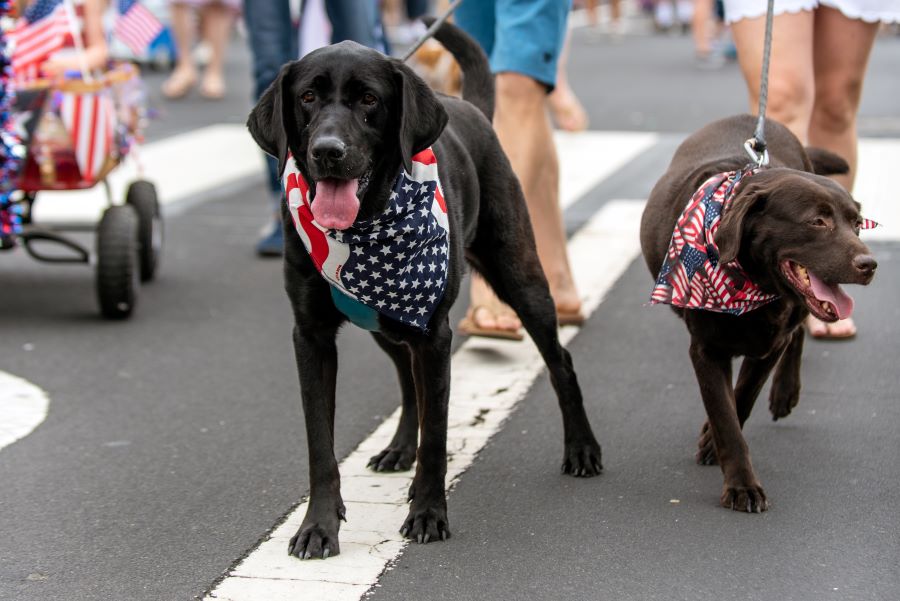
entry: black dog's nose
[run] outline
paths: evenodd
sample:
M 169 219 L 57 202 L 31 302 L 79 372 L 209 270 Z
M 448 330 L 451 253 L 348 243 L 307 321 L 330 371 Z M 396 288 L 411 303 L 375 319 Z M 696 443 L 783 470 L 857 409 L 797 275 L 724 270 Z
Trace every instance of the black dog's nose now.
M 324 159 L 332 162 L 339 161 L 345 157 L 347 152 L 345 143 L 336 137 L 330 136 L 317 139 L 311 147 L 311 155 L 314 160 L 319 161 Z
M 857 255 L 852 262 L 854 267 L 865 275 L 870 275 L 877 269 L 877 262 L 873 256 L 864 254 L 862 255 Z

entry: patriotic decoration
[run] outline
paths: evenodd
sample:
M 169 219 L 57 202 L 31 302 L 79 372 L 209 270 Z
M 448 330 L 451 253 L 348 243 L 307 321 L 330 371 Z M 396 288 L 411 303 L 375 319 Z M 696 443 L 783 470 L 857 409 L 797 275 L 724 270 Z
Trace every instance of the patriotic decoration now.
M 12 59 L 14 71 L 19 74 L 36 71 L 37 67 L 51 55 L 65 45 L 71 38 L 71 24 L 66 8 L 61 0 L 38 0 L 27 8 L 19 24 L 10 34 L 14 49 Z
M 119 0 L 119 13 L 114 26 L 114 35 L 126 45 L 136 55 L 141 54 L 159 35 L 163 31 L 163 26 L 154 15 L 137 0 Z
M 314 220 L 311 209 L 310 189 L 291 157 L 283 175 L 283 182 L 286 198 L 295 227 L 320 274 L 329 282 L 333 290 L 387 317 L 425 332 L 431 316 L 443 296 L 446 286 L 449 256 L 449 226 L 446 205 L 439 180 L 436 157 L 430 148 L 417 153 L 412 159 L 412 173 L 401 171 L 395 180 L 388 206 L 383 213 L 369 220 L 358 220 L 347 230 L 332 230 L 324 228 Z
M 880 223 L 876 222 L 873 220 L 865 218 L 862 218 L 858 228 L 861 230 L 873 229 L 880 226 Z
M 116 120 L 115 109 L 111 96 L 103 91 L 90 94 L 63 92 L 59 111 L 64 125 L 71 138 L 76 160 L 83 179 L 93 181 L 104 165 L 113 148 L 113 140 Z
M 9 15 L 12 7 L 9 0 L 0 0 L 0 248 L 7 248 L 14 245 L 16 235 L 21 233 L 21 224 L 20 205 L 12 202 L 10 196 L 14 188 L 14 181 L 25 155 L 25 149 L 17 135 L 15 119 L 12 111 L 16 97 L 13 83 L 12 60 L 12 51 L 7 35 L 13 23 Z
M 706 181 L 692 197 L 676 223 L 668 251 L 651 295 L 650 304 L 664 303 L 683 308 L 696 309 L 739 315 L 758 308 L 776 299 L 778 295 L 766 294 L 752 282 L 736 260 L 724 265 L 719 262 L 719 253 L 714 238 L 722 215 L 728 208 L 740 183 L 760 170 L 754 166 L 743 170 L 717 174 Z

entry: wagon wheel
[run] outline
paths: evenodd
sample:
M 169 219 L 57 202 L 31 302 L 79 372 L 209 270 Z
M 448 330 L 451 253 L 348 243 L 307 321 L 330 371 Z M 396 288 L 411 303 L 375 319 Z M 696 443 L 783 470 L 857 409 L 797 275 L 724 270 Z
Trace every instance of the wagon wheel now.
M 163 224 L 155 187 L 151 182 L 141 180 L 133 182 L 129 187 L 126 194 L 126 204 L 135 208 L 138 220 L 138 234 L 140 273 L 141 281 L 146 282 L 154 279 L 161 255 L 163 243 Z
M 139 285 L 138 244 L 138 217 L 135 210 L 130 206 L 114 206 L 106 209 L 98 226 L 96 243 L 97 259 L 97 291 L 101 312 L 104 317 L 112 319 L 122 319 L 130 316 L 136 301 L 136 293 Z

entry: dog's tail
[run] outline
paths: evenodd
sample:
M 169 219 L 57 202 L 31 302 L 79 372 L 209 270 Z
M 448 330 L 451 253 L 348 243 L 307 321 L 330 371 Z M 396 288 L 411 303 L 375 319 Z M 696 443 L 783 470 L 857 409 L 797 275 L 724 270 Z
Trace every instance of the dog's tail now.
M 494 103 L 494 81 L 490 69 L 488 59 L 481 47 L 467 34 L 455 25 L 446 22 L 435 32 L 434 37 L 451 53 L 459 64 L 463 75 L 462 82 L 462 98 L 475 106 L 491 121 L 493 117 Z M 436 19 L 426 16 L 423 20 L 427 27 L 431 26 Z
M 850 168 L 848 163 L 840 156 L 830 151 L 821 148 L 813 147 L 806 147 L 806 152 L 812 165 L 815 174 L 826 176 L 831 175 L 841 175 L 849 173 Z

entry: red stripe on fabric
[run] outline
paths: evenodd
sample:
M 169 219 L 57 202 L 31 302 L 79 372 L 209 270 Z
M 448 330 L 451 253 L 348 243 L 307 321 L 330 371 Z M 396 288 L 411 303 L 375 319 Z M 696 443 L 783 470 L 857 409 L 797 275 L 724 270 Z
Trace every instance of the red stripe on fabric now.
M 96 130 L 98 122 L 99 100 L 97 97 L 93 97 L 91 105 L 91 116 L 90 121 L 91 129 L 88 133 L 88 141 L 87 170 L 88 172 L 86 178 L 92 179 L 95 167 L 94 162 L 94 152 L 97 139 Z
M 447 207 L 444 199 L 442 195 L 439 187 L 435 187 L 435 198 L 439 205 L 441 209 L 444 213 L 447 213 Z
M 329 248 L 325 234 L 313 224 L 313 216 L 308 205 L 304 204 L 297 209 L 298 218 L 300 223 L 310 240 L 310 255 L 317 269 L 321 272 L 325 261 L 327 260 L 329 252 Z
M 412 157 L 412 161 L 420 163 L 426 165 L 430 165 L 438 162 L 431 148 L 426 148 L 426 149 L 418 153 Z
M 74 147 L 73 149 L 77 160 L 78 156 L 79 146 L 78 142 L 80 135 L 80 121 L 82 105 L 82 98 L 79 96 L 73 96 L 73 111 L 72 128 L 70 134 Z M 83 165 L 79 164 L 79 169 L 81 169 Z M 86 174 L 82 173 L 82 177 L 86 177 Z M 80 162 L 76 160 L 76 164 Z

